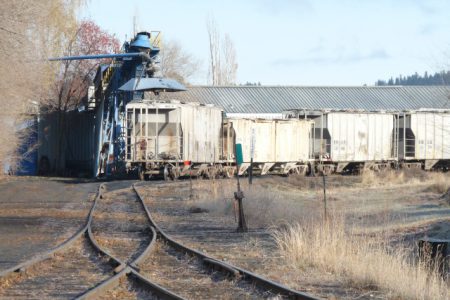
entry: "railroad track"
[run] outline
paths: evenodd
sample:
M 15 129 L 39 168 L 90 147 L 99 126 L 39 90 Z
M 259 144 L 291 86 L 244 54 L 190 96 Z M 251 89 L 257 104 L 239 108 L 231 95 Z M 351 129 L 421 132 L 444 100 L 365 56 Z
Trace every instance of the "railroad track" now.
M 72 298 L 86 290 L 99 281 L 105 280 L 112 269 L 102 257 L 98 257 L 88 240 L 84 235 L 89 227 L 89 217 L 93 211 L 95 204 L 95 200 L 83 226 L 74 235 L 64 242 L 50 251 L 46 252 L 6 270 L 0 273 L 0 298 L 14 298 L 33 299 L 55 297 Z M 95 199 L 99 197 L 100 189 Z M 78 271 L 83 268 L 83 272 Z
M 0 299 L 35 299 L 52 298 L 85 299 L 98 298 L 120 282 L 134 286 L 133 291 L 142 298 L 168 298 L 174 299 L 178 297 L 145 279 L 134 270 L 133 266 L 148 255 L 157 235 L 148 225 L 144 230 L 142 226 L 136 230 L 136 224 L 127 225 L 119 234 L 130 234 L 130 231 L 142 231 L 141 240 L 137 243 L 131 243 L 126 247 L 119 247 L 113 251 L 105 247 L 102 243 L 108 244 L 109 239 L 115 240 L 109 235 L 111 231 L 101 229 L 119 228 L 125 224 L 120 223 L 113 227 L 101 218 L 102 213 L 112 213 L 105 210 L 103 202 L 105 185 L 101 184 L 99 188 L 97 195 L 83 226 L 70 238 L 55 248 L 49 251 L 8 269 L 0 273 Z M 127 215 L 132 213 L 127 210 Z M 131 223 L 131 219 L 126 221 Z M 130 242 L 129 238 L 125 241 Z
M 191 299 L 236 298 L 251 299 L 268 298 L 317 299 L 309 295 L 293 290 L 243 269 L 215 259 L 179 243 L 164 232 L 154 221 L 141 196 L 135 186 L 115 192 L 106 193 L 105 183 L 99 186 L 97 195 L 88 216 L 84 227 L 68 240 L 52 250 L 0 273 L 0 298 L 29 299 L 55 298 L 98 299 L 124 298 L 137 299 Z
M 162 253 L 163 261 L 168 255 L 177 256 L 178 260 L 182 259 L 186 260 L 185 264 L 180 264 L 179 268 L 186 268 L 186 264 L 191 263 L 191 269 L 196 273 L 206 275 L 198 270 L 202 267 L 216 282 L 227 280 L 230 282 L 224 286 L 229 290 L 224 294 L 219 294 L 221 291 L 219 286 L 213 286 L 216 294 L 203 295 L 203 298 L 227 298 L 270 298 L 279 297 L 293 299 L 318 299 L 310 295 L 296 291 L 287 287 L 244 269 L 216 259 L 205 254 L 195 249 L 190 248 L 178 242 L 167 234 L 155 223 L 150 212 L 143 199 L 134 185 L 133 188 L 140 200 L 145 210 L 149 221 L 156 231 L 159 241 L 163 242 L 159 247 L 158 252 Z M 202 295 L 191 295 L 195 298 L 202 298 Z M 141 271 L 145 274 L 145 266 Z M 156 275 L 163 275 L 157 271 Z M 196 286 L 192 290 L 200 288 Z M 220 276 L 216 275 L 220 272 Z M 160 255 L 158 253 L 154 256 Z

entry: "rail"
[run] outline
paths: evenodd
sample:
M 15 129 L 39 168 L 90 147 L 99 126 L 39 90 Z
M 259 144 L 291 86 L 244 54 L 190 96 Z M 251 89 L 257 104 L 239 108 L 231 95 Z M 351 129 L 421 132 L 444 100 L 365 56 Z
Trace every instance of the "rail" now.
M 150 254 L 154 246 L 156 239 L 156 231 L 151 227 L 152 236 L 150 242 L 141 254 L 135 259 L 129 263 L 125 263 L 100 246 L 96 240 L 92 232 L 92 224 L 93 214 L 97 204 L 98 200 L 102 198 L 102 193 L 99 193 L 91 210 L 88 219 L 86 233 L 91 243 L 98 252 L 102 255 L 109 258 L 111 264 L 115 267 L 114 271 L 116 274 L 100 283 L 77 297 L 76 299 L 94 299 L 103 293 L 115 287 L 120 283 L 120 279 L 126 276 L 154 293 L 163 299 L 183 299 L 183 298 L 169 291 L 145 278 L 138 273 L 138 264 Z M 100 189 L 101 191 L 104 187 L 103 185 Z
M 291 299 L 313 300 L 318 298 L 292 289 L 273 281 L 267 279 L 261 276 L 244 269 L 216 259 L 205 254 L 197 250 L 187 247 L 176 241 L 164 232 L 156 223 L 153 219 L 150 212 L 145 204 L 143 199 L 137 190 L 134 183 L 132 187 L 143 206 L 147 215 L 148 220 L 156 230 L 158 236 L 177 250 L 201 259 L 205 265 L 207 265 L 218 271 L 225 273 L 234 277 L 240 275 L 244 279 L 251 282 L 255 285 L 271 292 L 280 294 Z
M 25 261 L 18 264 L 1 272 L 0 273 L 0 278 L 6 277 L 10 275 L 15 272 L 22 272 L 27 268 L 53 256 L 56 252 L 61 251 L 67 248 L 71 245 L 87 231 L 90 220 L 90 217 L 92 212 L 95 207 L 96 201 L 95 200 L 89 211 L 88 215 L 86 218 L 85 223 L 76 233 L 66 240 L 54 248 Z M 102 185 L 100 185 L 95 198 L 96 199 L 99 197 L 101 189 L 102 189 Z
M 138 200 L 140 206 L 145 213 L 146 221 L 150 229 L 149 233 L 150 239 L 143 250 L 139 252 L 137 257 L 130 261 L 126 262 L 117 257 L 101 246 L 98 242 L 92 229 L 93 217 L 99 202 L 103 197 L 105 189 L 105 185 L 101 184 L 98 189 L 93 205 L 90 209 L 84 226 L 80 229 L 72 237 L 53 249 L 41 255 L 13 267 L 0 273 L 0 277 L 7 276 L 12 273 L 21 271 L 30 266 L 51 257 L 56 252 L 67 248 L 77 240 L 84 236 L 92 246 L 93 251 L 108 260 L 108 264 L 112 266 L 112 274 L 92 287 L 78 294 L 75 299 L 94 299 L 121 284 L 121 278 L 126 278 L 136 284 L 139 288 L 149 292 L 161 299 L 184 299 L 183 297 L 163 287 L 147 278 L 140 273 L 141 264 L 154 251 L 157 238 L 163 241 L 177 251 L 198 258 L 204 267 L 226 274 L 228 278 L 238 278 L 247 282 L 265 292 L 270 292 L 291 299 L 318 299 L 312 296 L 289 288 L 285 286 L 244 269 L 216 259 L 205 254 L 195 249 L 190 248 L 176 241 L 168 235 L 155 223 L 149 210 L 137 189 L 136 184 L 132 184 L 132 188 Z

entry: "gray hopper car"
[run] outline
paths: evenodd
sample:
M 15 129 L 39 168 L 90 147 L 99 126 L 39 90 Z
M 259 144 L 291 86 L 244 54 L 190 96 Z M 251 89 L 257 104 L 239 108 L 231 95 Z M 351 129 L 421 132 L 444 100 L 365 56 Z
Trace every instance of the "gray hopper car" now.
M 422 168 L 426 170 L 438 169 L 447 171 L 450 167 L 450 110 L 418 110 L 416 111 L 409 111 L 400 113 L 398 117 L 399 139 L 399 148 L 398 153 L 400 166 L 406 168 Z
M 306 173 L 310 155 L 310 139 L 312 122 L 300 120 L 265 120 L 225 118 L 222 109 L 211 105 L 201 105 L 197 103 L 182 103 L 178 101 L 154 101 L 145 100 L 130 102 L 126 107 L 126 149 L 125 153 L 127 170 L 137 169 L 140 178 L 144 179 L 155 175 L 173 179 L 182 176 L 201 176 L 210 177 L 219 175 L 230 177 L 236 173 L 235 150 L 236 143 L 242 144 L 244 159 L 244 163 L 240 166 L 239 174 L 244 174 L 250 165 L 252 131 L 255 135 L 254 170 L 262 174 L 272 173 L 285 174 L 293 173 L 302 174 Z
M 397 131 L 395 119 L 397 114 L 389 112 L 342 111 L 335 110 L 317 111 L 304 110 L 302 111 L 291 111 L 285 112 L 285 116 L 303 119 L 309 119 L 313 121 L 315 129 L 313 134 L 312 143 L 313 154 L 315 161 L 315 170 L 327 174 L 335 172 L 340 173 L 348 171 L 358 171 L 362 169 L 383 169 L 391 167 L 397 160 L 397 155 L 396 150 L 398 141 L 394 138 Z
M 315 165 L 314 170 L 325 174 L 349 172 L 359 172 L 365 169 L 379 170 L 389 168 L 419 168 L 427 170 L 436 169 L 447 170 L 450 166 L 450 111 L 436 110 L 424 110 L 404 112 L 394 112 L 378 111 L 374 112 L 362 111 L 316 110 L 290 110 L 283 113 L 284 117 L 288 118 L 312 120 L 315 128 L 313 134 L 311 149 Z
M 125 157 L 128 170 L 137 169 L 141 179 L 155 175 L 162 176 L 166 179 L 189 175 L 211 177 L 219 175 L 231 177 L 236 173 L 235 154 L 236 143 L 242 144 L 243 162 L 239 167 L 238 174 L 242 175 L 249 171 L 251 160 L 253 164 L 252 171 L 258 174 L 305 174 L 309 171 L 327 174 L 334 173 L 359 172 L 365 169 L 379 170 L 390 168 L 415 168 L 448 170 L 450 163 L 450 111 L 369 112 L 365 111 L 312 110 L 293 110 L 284 112 L 285 120 L 269 120 L 232 117 L 226 119 L 222 109 L 212 105 L 204 105 L 197 103 L 182 103 L 178 101 L 157 101 L 144 100 L 130 102 L 126 108 L 126 146 Z
M 127 126 L 126 143 L 126 163 L 127 169 L 138 169 L 138 174 L 141 179 L 155 175 L 162 175 L 166 179 L 189 175 L 206 175 L 213 170 L 210 166 L 225 165 L 226 161 L 222 160 L 220 135 L 222 128 L 222 109 L 211 105 L 201 105 L 197 103 L 181 103 L 177 101 L 167 101 L 161 102 L 144 100 L 130 102 L 126 107 L 126 122 Z
M 227 118 L 227 126 L 231 126 L 235 136 L 234 141 L 242 145 L 243 155 L 243 162 L 240 166 L 239 171 L 239 175 L 245 174 L 248 170 L 251 164 L 253 151 L 253 173 L 264 175 L 269 173 L 282 174 L 306 174 L 308 170 L 308 164 L 310 160 L 310 143 L 313 123 L 311 121 L 299 120 L 280 120 L 274 119 L 268 120 L 260 119 L 238 118 Z M 229 149 L 224 149 L 227 154 Z

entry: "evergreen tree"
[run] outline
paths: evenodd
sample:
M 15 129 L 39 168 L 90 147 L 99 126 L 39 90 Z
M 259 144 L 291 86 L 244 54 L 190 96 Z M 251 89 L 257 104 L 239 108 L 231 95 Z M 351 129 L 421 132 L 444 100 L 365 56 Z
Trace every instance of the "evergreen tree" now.
M 413 75 L 404 76 L 400 75 L 394 79 L 392 76 L 388 81 L 382 80 L 377 80 L 375 83 L 376 86 L 383 86 L 390 85 L 388 86 L 397 85 L 404 85 L 408 86 L 413 85 L 450 85 L 450 71 L 440 71 L 442 72 L 437 72 L 433 74 L 429 74 L 425 71 L 423 76 L 419 75 L 416 71 Z

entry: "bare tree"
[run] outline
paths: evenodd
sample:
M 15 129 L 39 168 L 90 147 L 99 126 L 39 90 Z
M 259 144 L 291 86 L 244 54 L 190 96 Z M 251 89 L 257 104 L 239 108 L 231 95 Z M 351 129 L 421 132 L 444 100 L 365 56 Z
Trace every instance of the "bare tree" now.
M 92 82 L 93 77 L 100 63 L 105 62 L 109 62 L 109 60 L 69 60 L 58 63 L 54 63 L 57 67 L 56 79 L 53 84 L 51 92 L 51 97 L 44 104 L 53 110 L 65 112 L 69 110 L 74 109 L 81 104 L 81 101 L 87 92 L 88 87 Z M 92 21 L 84 21 L 79 24 L 78 29 L 67 43 L 64 50 L 64 55 L 90 55 L 108 53 L 117 53 L 120 48 L 119 41 L 113 36 L 103 30 Z
M 18 158 L 16 152 L 22 136 L 18 134 L 18 129 L 25 119 L 30 117 L 26 114 L 30 109 L 30 104 L 38 102 L 42 98 L 46 98 L 51 81 L 50 68 L 45 62 L 47 54 L 58 49 L 62 42 L 61 33 L 68 30 L 70 26 L 76 22 L 76 8 L 82 4 L 82 0 L 45 0 L 33 2 L 22 0 L 9 1 L 5 0 L 0 0 L 1 9 L 0 14 L 0 54 L 2 58 L 0 62 L 0 100 L 3 108 L 0 119 L 0 165 Z
M 220 71 L 221 67 L 220 58 L 220 34 L 217 25 L 213 16 L 209 16 L 207 20 L 207 29 L 209 41 L 210 59 L 209 73 L 210 83 L 213 85 L 220 85 Z
M 233 42 L 228 34 L 225 34 L 223 41 L 223 46 L 222 50 L 223 50 L 224 63 L 221 71 L 222 75 L 221 77 L 222 81 L 222 85 L 230 85 L 235 84 L 238 66 L 236 59 L 236 53 Z
M 56 63 L 59 68 L 49 97 L 44 105 L 51 111 L 55 111 L 57 118 L 56 138 L 55 161 L 50 162 L 56 172 L 61 173 L 64 169 L 63 153 L 65 152 L 65 137 L 67 133 L 66 112 L 75 109 L 81 105 L 83 100 L 94 77 L 96 71 L 101 61 L 95 60 L 69 60 Z M 113 36 L 104 31 L 92 21 L 82 21 L 72 39 L 66 44 L 65 51 L 65 55 L 87 55 L 118 52 L 120 47 L 117 39 Z
M 196 74 L 199 70 L 200 62 L 189 53 L 184 50 L 178 42 L 174 41 L 168 41 L 166 42 L 162 42 L 160 55 L 160 67 L 161 75 L 165 77 L 174 79 L 184 84 L 188 84 L 190 78 Z
M 207 30 L 208 34 L 210 55 L 209 66 L 209 82 L 213 85 L 230 85 L 235 84 L 237 71 L 238 67 L 236 53 L 234 46 L 229 34 L 225 34 L 222 40 L 218 27 L 213 17 L 209 16 L 207 20 Z

